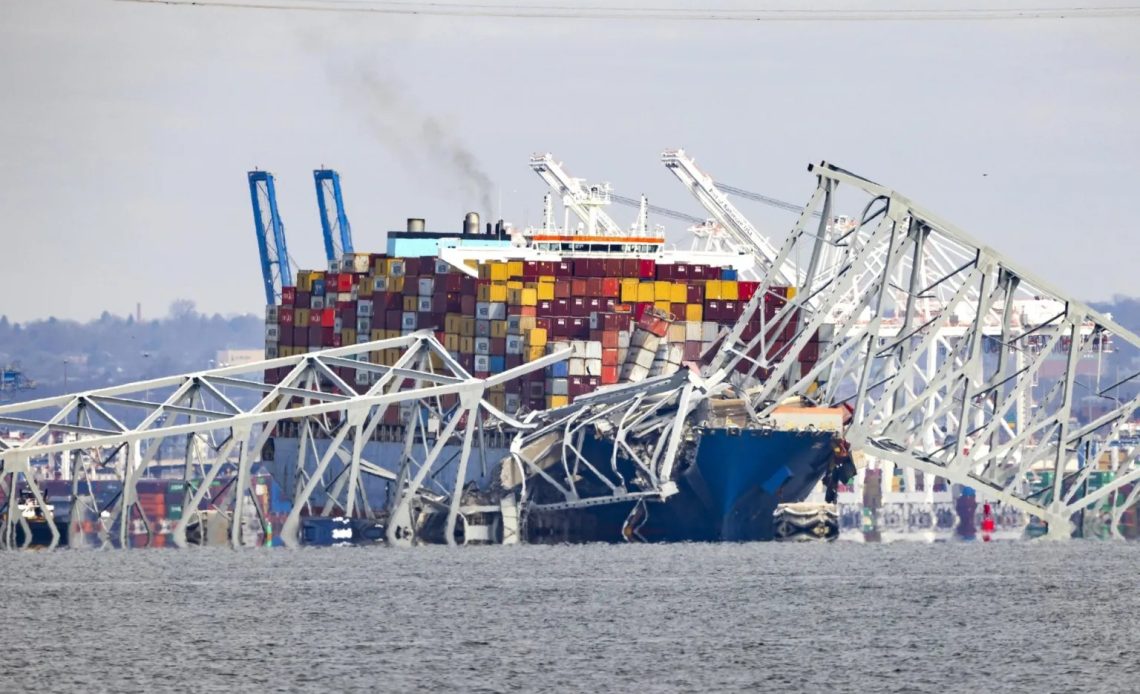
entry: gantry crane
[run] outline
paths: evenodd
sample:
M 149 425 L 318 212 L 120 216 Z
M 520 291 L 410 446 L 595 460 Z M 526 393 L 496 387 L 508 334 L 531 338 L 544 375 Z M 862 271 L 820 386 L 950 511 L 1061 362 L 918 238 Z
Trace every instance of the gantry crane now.
M 341 260 L 343 254 L 354 252 L 350 226 L 346 214 L 342 197 L 339 174 L 332 169 L 319 169 L 313 171 L 326 255 L 330 268 Z
M 571 177 L 562 167 L 561 163 L 555 161 L 550 153 L 532 155 L 530 167 L 557 193 L 562 196 L 563 204 L 572 211 L 585 223 L 588 235 L 622 236 L 623 232 L 622 227 L 605 212 L 604 207 L 611 201 L 609 184 L 583 186 L 583 180 Z
M 681 149 L 663 151 L 662 161 L 669 170 L 674 173 L 726 232 L 741 246 L 758 250 L 758 259 L 769 272 L 774 272 L 777 282 L 787 285 L 798 285 L 799 273 L 794 263 L 789 262 L 775 263 L 779 253 L 775 246 L 753 226 L 716 186 L 713 179 L 697 167 L 693 160 Z
M 273 174 L 268 172 L 255 170 L 248 173 L 251 201 L 262 269 L 266 303 L 272 305 L 280 302 L 282 288 L 294 285 L 287 248 L 284 227 L 278 211 Z

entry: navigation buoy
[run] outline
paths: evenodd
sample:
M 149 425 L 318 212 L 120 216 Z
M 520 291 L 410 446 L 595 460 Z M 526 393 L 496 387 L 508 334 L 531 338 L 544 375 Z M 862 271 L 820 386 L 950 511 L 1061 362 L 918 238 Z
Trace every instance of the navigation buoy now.
M 991 541 L 995 527 L 995 523 L 990 503 L 985 503 L 983 507 L 982 534 L 983 538 L 983 542 L 987 542 Z

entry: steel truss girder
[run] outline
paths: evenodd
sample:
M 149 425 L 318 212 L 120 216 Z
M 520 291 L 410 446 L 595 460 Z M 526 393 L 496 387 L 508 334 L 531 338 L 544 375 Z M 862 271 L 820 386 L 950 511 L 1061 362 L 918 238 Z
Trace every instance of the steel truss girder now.
M 1052 537 L 1069 536 L 1073 513 L 1112 498 L 1114 523 L 1120 519 L 1119 504 L 1137 501 L 1129 486 L 1140 481 L 1135 449 L 1126 450 L 1115 479 L 1092 491 L 1085 484 L 1095 466 L 1080 462 L 1078 452 L 1104 443 L 1138 412 L 1140 397 L 1125 390 L 1138 385 L 1139 374 L 1101 390 L 1080 376 L 1079 362 L 1101 350 L 1107 336 L 1140 347 L 1140 337 L 1028 272 L 1014 262 L 896 192 L 825 162 L 811 167 L 818 186 L 772 264 L 777 265 L 825 246 L 819 265 L 807 268 L 795 296 L 771 316 L 762 313 L 760 333 L 748 341 L 742 336 L 776 283 L 771 275 L 765 279 L 705 373 L 733 369 L 757 349 L 763 350 L 751 373 L 761 377 L 754 404 L 761 419 L 771 413 L 777 402 L 790 395 L 803 395 L 830 404 L 847 404 L 854 409 L 847 440 L 869 455 L 946 478 L 1049 522 Z M 809 230 L 812 214 L 824 209 L 823 223 L 839 190 L 869 199 L 854 229 Z M 1100 398 L 1106 412 L 1086 426 L 1069 423 L 1081 393 Z M 802 357 L 812 344 L 820 352 L 814 368 L 802 368 Z M 1045 473 L 1053 478 L 1049 490 L 1032 487 Z M 1030 413 L 1026 402 L 1035 393 L 1036 412 Z M 788 324 L 796 326 L 790 338 L 783 334 Z M 768 345 L 784 345 L 770 356 Z M 1060 372 L 1046 367 L 1064 361 Z
M 279 423 L 297 424 L 303 444 L 312 442 L 311 432 L 326 432 L 332 438 L 317 466 L 323 471 L 335 456 L 345 464 L 344 482 L 322 485 L 321 472 L 306 476 L 304 452 L 296 460 L 298 479 L 308 477 L 286 522 L 285 543 L 296 544 L 299 515 L 319 492 L 350 515 L 361 515 L 355 505 L 362 473 L 410 483 L 398 490 L 397 502 L 385 512 L 394 513 L 421 501 L 446 509 L 450 541 L 460 513 L 463 475 L 472 451 L 471 438 L 476 421 L 493 417 L 524 430 L 531 426 L 504 415 L 482 397 L 489 388 L 568 357 L 568 348 L 484 380 L 472 377 L 450 356 L 429 330 L 406 336 L 231 367 L 226 367 L 0 407 L 0 415 L 9 425 L 32 431 L 26 441 L 0 450 L 0 484 L 11 496 L 20 480 L 33 492 L 50 523 L 55 521 L 27 461 L 44 455 L 86 456 L 123 483 L 123 491 L 106 509 L 99 509 L 102 544 L 127 546 L 130 521 L 138 517 L 150 537 L 153 527 L 138 504 L 137 485 L 155 463 L 165 441 L 198 440 L 212 436 L 222 440 L 209 464 L 197 463 L 205 471 L 200 481 L 195 475 L 191 445 L 187 445 L 185 475 L 188 491 L 184 515 L 171 531 L 175 545 L 186 546 L 186 532 L 203 503 L 214 504 L 207 496 L 212 483 L 228 465 L 236 466 L 231 499 L 222 507 L 210 506 L 230 517 L 229 545 L 239 547 L 257 539 L 243 536 L 242 515 L 253 498 L 249 489 L 252 467 Z M 462 405 L 444 414 L 443 434 L 430 436 L 432 448 L 440 450 L 465 415 L 465 444 L 457 460 L 441 461 L 438 455 L 421 460 L 410 454 L 414 427 L 408 427 L 408 445 L 395 470 L 364 460 L 363 450 L 389 407 L 411 402 L 438 407 L 440 397 L 456 395 Z M 453 485 L 433 493 L 419 487 L 429 473 L 437 475 L 453 462 L 458 472 Z M 20 514 L 10 513 L 0 535 L 0 545 L 12 546 Z M 392 348 L 402 351 L 393 367 L 369 363 L 370 356 Z M 90 486 L 92 470 L 76 464 L 72 496 L 77 499 L 84 481 Z M 368 375 L 369 386 L 351 387 L 337 369 Z M 268 370 L 288 371 L 276 384 L 260 381 Z M 134 426 L 123 424 L 131 410 L 145 413 Z M 53 441 L 51 434 L 71 434 L 71 438 Z M 265 511 L 254 504 L 254 512 L 261 517 Z M 374 509 L 364 508 L 364 515 L 375 516 Z

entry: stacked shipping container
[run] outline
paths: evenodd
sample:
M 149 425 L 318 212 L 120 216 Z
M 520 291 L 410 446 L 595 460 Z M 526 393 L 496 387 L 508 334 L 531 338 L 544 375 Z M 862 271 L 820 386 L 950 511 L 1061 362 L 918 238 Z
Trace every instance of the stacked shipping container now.
M 467 371 L 482 378 L 535 359 L 564 344 L 571 347 L 570 359 L 492 390 L 487 399 L 507 412 L 559 407 L 601 386 L 677 371 L 685 361 L 697 361 L 725 327 L 735 325 L 758 283 L 737 280 L 734 269 L 687 263 L 658 263 L 651 259 L 593 257 L 546 261 L 505 260 L 473 265 L 477 279 L 434 257 L 393 258 L 382 255 L 346 255 L 342 272 L 300 271 L 296 288 L 285 288 L 281 305 L 267 307 L 266 357 L 283 356 L 396 337 L 428 328 Z M 339 376 L 359 390 L 365 390 L 376 377 L 364 371 L 343 367 Z M 771 319 L 792 291 L 777 287 L 765 298 L 763 315 Z M 393 365 L 402 351 L 383 350 L 369 354 L 371 363 Z M 769 348 L 770 355 L 783 349 L 795 329 L 793 321 Z M 813 338 L 800 360 L 810 364 L 818 357 L 818 340 Z M 757 315 L 745 331 L 746 340 L 759 332 L 761 316 Z M 271 383 L 281 379 L 284 369 L 265 375 Z M 401 414 L 393 410 L 388 423 L 399 424 Z

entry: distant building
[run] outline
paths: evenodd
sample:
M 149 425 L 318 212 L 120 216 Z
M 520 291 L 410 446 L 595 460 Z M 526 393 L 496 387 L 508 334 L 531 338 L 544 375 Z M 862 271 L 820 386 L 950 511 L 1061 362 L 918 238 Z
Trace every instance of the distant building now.
M 214 367 L 235 366 L 240 366 L 264 360 L 265 354 L 263 349 L 229 349 L 216 351 Z

